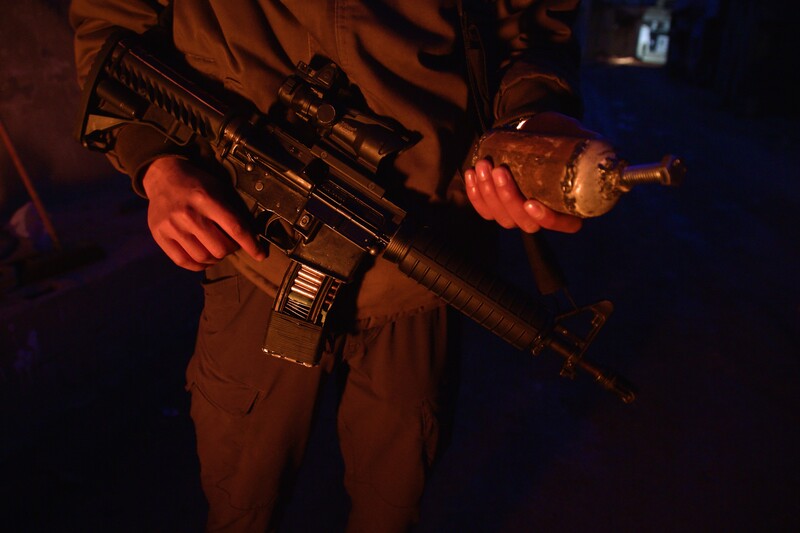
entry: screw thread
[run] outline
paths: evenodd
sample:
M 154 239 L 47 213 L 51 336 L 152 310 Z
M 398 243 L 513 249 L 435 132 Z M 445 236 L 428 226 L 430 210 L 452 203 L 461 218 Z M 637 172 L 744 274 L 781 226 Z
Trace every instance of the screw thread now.
M 622 182 L 626 185 L 632 187 L 636 185 L 648 183 L 665 183 L 667 171 L 663 165 L 659 164 L 653 164 L 651 165 L 642 165 L 627 167 L 622 174 Z
M 679 185 L 683 180 L 686 172 L 686 168 L 682 160 L 672 155 L 666 155 L 660 163 L 646 164 L 642 165 L 630 166 L 623 169 L 620 179 L 620 183 L 624 187 L 630 188 L 636 185 L 647 183 L 656 183 L 668 186 L 672 186 Z

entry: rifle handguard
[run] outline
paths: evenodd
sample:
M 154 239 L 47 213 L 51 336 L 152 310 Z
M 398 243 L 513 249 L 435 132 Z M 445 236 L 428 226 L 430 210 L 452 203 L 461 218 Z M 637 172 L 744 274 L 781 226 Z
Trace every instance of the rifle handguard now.
M 541 305 L 525 293 L 495 277 L 488 275 L 457 256 L 429 231 L 424 229 L 413 234 L 404 232 L 403 228 L 391 240 L 384 252 L 383 258 L 398 265 L 401 271 L 430 290 L 450 305 L 518 349 L 529 351 L 536 356 L 547 347 L 565 359 L 561 373 L 563 377 L 574 378 L 576 367 L 589 373 L 599 385 L 615 394 L 625 403 L 631 403 L 636 397 L 633 389 L 624 379 L 600 369 L 584 360 L 583 355 L 612 312 L 613 307 L 610 301 L 602 301 L 555 318 Z M 587 313 L 592 315 L 587 333 L 583 337 L 573 333 L 562 324 L 570 318 Z

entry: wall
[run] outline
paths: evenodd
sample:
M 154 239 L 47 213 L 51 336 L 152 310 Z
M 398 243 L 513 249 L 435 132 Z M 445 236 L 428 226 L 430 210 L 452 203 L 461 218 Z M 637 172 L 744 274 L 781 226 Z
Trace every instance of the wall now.
M 111 175 L 113 171 L 102 156 L 86 152 L 73 138 L 72 132 L 78 113 L 80 96 L 73 65 L 72 32 L 67 19 L 68 0 L 30 0 L 14 3 L 14 9 L 5 9 L 0 20 L 0 117 L 24 166 L 46 204 L 57 203 L 60 195 L 73 189 L 97 182 Z M 4 146 L 0 146 L 0 226 L 7 219 L 6 215 L 28 200 L 26 192 Z
M 668 66 L 671 72 L 684 80 L 713 90 L 723 107 L 739 114 L 755 116 L 760 114 L 800 116 L 800 83 L 796 74 L 800 69 L 800 33 L 796 29 L 800 14 L 800 2 L 786 2 L 782 0 L 676 0 L 662 4 L 672 11 Z M 641 16 L 648 5 L 654 5 L 657 1 L 584 0 L 584 58 L 587 63 L 633 54 Z

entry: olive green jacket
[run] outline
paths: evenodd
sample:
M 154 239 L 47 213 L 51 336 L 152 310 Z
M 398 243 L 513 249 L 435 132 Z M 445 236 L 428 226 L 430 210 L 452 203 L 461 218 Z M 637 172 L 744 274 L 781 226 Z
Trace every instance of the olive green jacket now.
M 308 61 L 317 53 L 336 61 L 363 93 L 368 107 L 377 114 L 395 118 L 408 129 L 422 135 L 421 141 L 398 157 L 396 167 L 404 179 L 403 186 L 433 205 L 461 198 L 456 176 L 475 134 L 468 112 L 469 94 L 457 0 L 173 0 L 172 33 L 175 45 L 193 68 L 253 102 L 264 112 L 274 103 L 278 87 L 299 61 Z M 503 123 L 543 110 L 558 110 L 573 114 L 578 107 L 575 86 L 577 60 L 569 22 L 575 18 L 578 0 L 498 0 L 485 3 L 476 19 L 484 25 L 483 39 L 497 61 L 489 64 L 498 81 L 492 86 L 494 122 Z M 105 38 L 116 28 L 123 27 L 140 33 L 157 24 L 160 5 L 154 0 L 72 0 L 69 17 L 75 30 L 76 62 L 80 81 L 84 79 Z M 384 261 L 377 261 L 364 277 L 358 297 L 358 317 L 385 317 L 441 305 L 431 294 Z M 134 178 L 134 188 L 142 194 L 139 180 L 150 161 L 175 150 L 156 131 L 128 125 L 118 132 L 111 158 L 116 167 Z M 275 252 L 261 264 L 255 264 L 242 254 L 234 254 L 242 270 L 269 292 L 274 292 L 288 261 Z

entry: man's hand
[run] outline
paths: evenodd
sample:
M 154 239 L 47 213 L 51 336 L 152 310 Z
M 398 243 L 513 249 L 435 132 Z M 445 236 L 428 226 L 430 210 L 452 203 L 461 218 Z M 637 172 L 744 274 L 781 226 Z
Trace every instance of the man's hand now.
M 496 168 L 488 161 L 483 159 L 476 162 L 475 167 L 465 170 L 465 181 L 468 198 L 479 215 L 488 220 L 494 220 L 503 227 L 509 229 L 517 227 L 528 233 L 534 233 L 543 228 L 568 233 L 578 232 L 583 222 L 581 218 L 554 211 L 537 201 L 525 198 L 520 191 L 507 168 L 502 166 Z
M 264 260 L 265 254 L 259 247 L 250 229 L 246 216 L 235 207 L 238 199 L 232 189 L 227 184 L 199 169 L 187 161 L 176 157 L 162 157 L 151 163 L 143 179 L 143 186 L 149 200 L 148 225 L 156 242 L 174 263 L 189 270 L 200 271 L 216 263 L 240 247 L 256 260 Z

